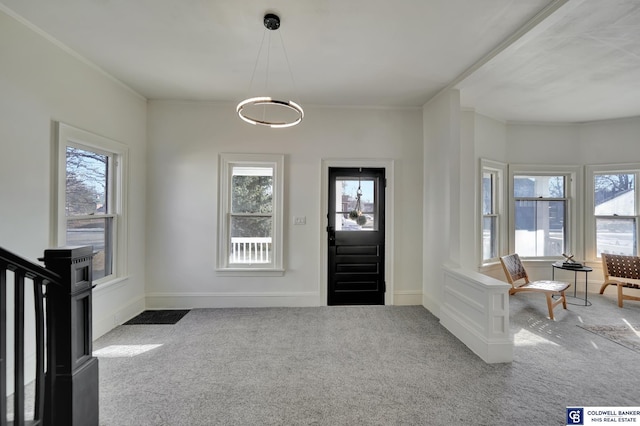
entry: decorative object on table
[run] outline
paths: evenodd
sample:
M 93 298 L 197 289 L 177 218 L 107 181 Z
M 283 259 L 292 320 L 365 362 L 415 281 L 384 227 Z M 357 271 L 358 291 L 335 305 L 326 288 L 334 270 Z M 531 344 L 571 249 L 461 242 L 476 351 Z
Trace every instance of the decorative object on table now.
M 562 253 L 562 256 L 566 259 L 563 263 L 563 267 L 567 267 L 582 268 L 583 264 L 574 260 L 573 261 L 574 255 L 572 254 L 568 254 Z
M 256 97 L 251 97 L 242 101 L 237 105 L 236 110 L 241 119 L 250 124 L 267 126 L 273 128 L 282 128 L 294 126 L 301 122 L 304 116 L 304 112 L 301 106 L 291 100 L 277 100 L 270 96 L 260 96 Z M 255 74 L 263 47 L 265 37 L 268 33 L 266 71 L 265 86 L 268 86 L 269 78 L 269 62 L 271 47 L 271 33 L 280 27 L 280 17 L 274 14 L 269 13 L 264 16 L 263 23 L 265 28 L 262 40 L 254 68 L 249 89 L 250 91 L 254 80 Z M 284 43 L 280 34 L 280 41 L 291 79 L 294 92 L 295 90 L 295 85 Z M 267 114 L 269 110 L 274 114 Z
M 581 306 L 591 306 L 592 304 L 588 300 L 588 274 L 594 270 L 590 267 L 586 266 L 579 267 L 575 265 L 582 265 L 577 263 L 568 263 L 569 266 L 565 266 L 565 263 L 561 261 L 557 261 L 552 264 L 552 281 L 555 280 L 555 270 L 560 269 L 572 271 L 574 274 L 574 281 L 573 285 L 574 289 L 573 296 L 567 296 L 567 298 L 572 299 L 578 299 L 577 296 L 578 272 L 584 272 L 584 283 L 585 287 L 584 296 L 584 303 L 575 303 L 567 300 L 568 305 L 569 304 Z

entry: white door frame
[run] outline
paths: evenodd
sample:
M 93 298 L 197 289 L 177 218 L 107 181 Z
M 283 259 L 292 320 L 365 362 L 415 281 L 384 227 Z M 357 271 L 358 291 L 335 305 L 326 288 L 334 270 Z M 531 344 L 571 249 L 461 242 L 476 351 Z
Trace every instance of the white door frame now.
M 394 160 L 386 159 L 322 159 L 321 196 L 321 224 L 320 231 L 321 251 L 320 278 L 319 282 L 320 306 L 327 306 L 328 278 L 328 251 L 327 232 L 328 220 L 326 216 L 328 211 L 328 170 L 332 167 L 352 167 L 375 168 L 384 168 L 386 181 L 385 196 L 385 278 L 386 285 L 385 305 L 393 305 L 394 299 L 394 284 L 393 280 L 394 274 L 393 265 L 395 264 L 394 257 Z

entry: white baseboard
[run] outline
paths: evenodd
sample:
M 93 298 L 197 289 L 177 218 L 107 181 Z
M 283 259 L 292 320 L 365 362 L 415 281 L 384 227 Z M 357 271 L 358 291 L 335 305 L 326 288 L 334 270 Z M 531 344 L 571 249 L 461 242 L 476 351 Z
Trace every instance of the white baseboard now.
M 421 304 L 432 314 L 437 318 L 440 318 L 440 306 L 439 304 L 434 298 L 427 294 L 423 293 L 422 296 L 422 302 Z
M 397 306 L 405 306 L 422 305 L 422 291 L 417 290 L 413 291 L 398 291 L 394 293 L 393 304 Z
M 444 306 L 441 310 L 441 316 L 440 320 L 441 324 L 468 347 L 486 363 L 507 363 L 513 361 L 513 340 L 506 338 L 488 339 L 481 333 L 468 327 L 465 321 L 453 311 Z
M 93 338 L 94 340 L 105 334 L 117 326 L 120 325 L 139 314 L 145 310 L 145 296 L 140 296 L 123 307 L 99 318 L 93 317 Z
M 209 308 L 254 307 L 297 307 L 320 306 L 320 294 L 317 292 L 243 293 L 179 293 L 175 292 L 167 293 L 156 292 L 147 294 L 146 299 L 146 307 L 149 309 L 176 309 Z

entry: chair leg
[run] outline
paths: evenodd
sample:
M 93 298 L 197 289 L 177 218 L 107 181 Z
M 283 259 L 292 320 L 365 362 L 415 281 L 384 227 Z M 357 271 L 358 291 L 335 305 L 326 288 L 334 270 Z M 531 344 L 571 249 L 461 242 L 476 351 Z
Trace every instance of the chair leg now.
M 549 312 L 549 316 L 551 320 L 554 320 L 553 310 L 553 306 L 552 297 L 551 293 L 547 293 L 545 294 L 546 298 Z
M 606 287 L 610 284 L 606 282 L 602 284 L 600 290 L 599 289 L 599 294 L 603 294 L 606 288 Z
M 567 308 L 567 303 L 565 293 L 565 291 L 561 291 L 563 292 L 560 292 L 562 299 L 563 308 L 566 310 Z
M 623 286 L 619 284 L 617 286 L 618 301 L 618 305 L 621 309 L 623 306 Z

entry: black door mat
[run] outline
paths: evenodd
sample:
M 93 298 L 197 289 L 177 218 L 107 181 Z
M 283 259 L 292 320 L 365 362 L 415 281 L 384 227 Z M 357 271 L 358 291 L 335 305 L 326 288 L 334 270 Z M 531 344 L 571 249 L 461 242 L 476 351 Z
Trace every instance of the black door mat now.
M 187 314 L 191 310 L 149 310 L 143 312 L 125 323 L 123 325 L 155 324 L 175 324 Z

